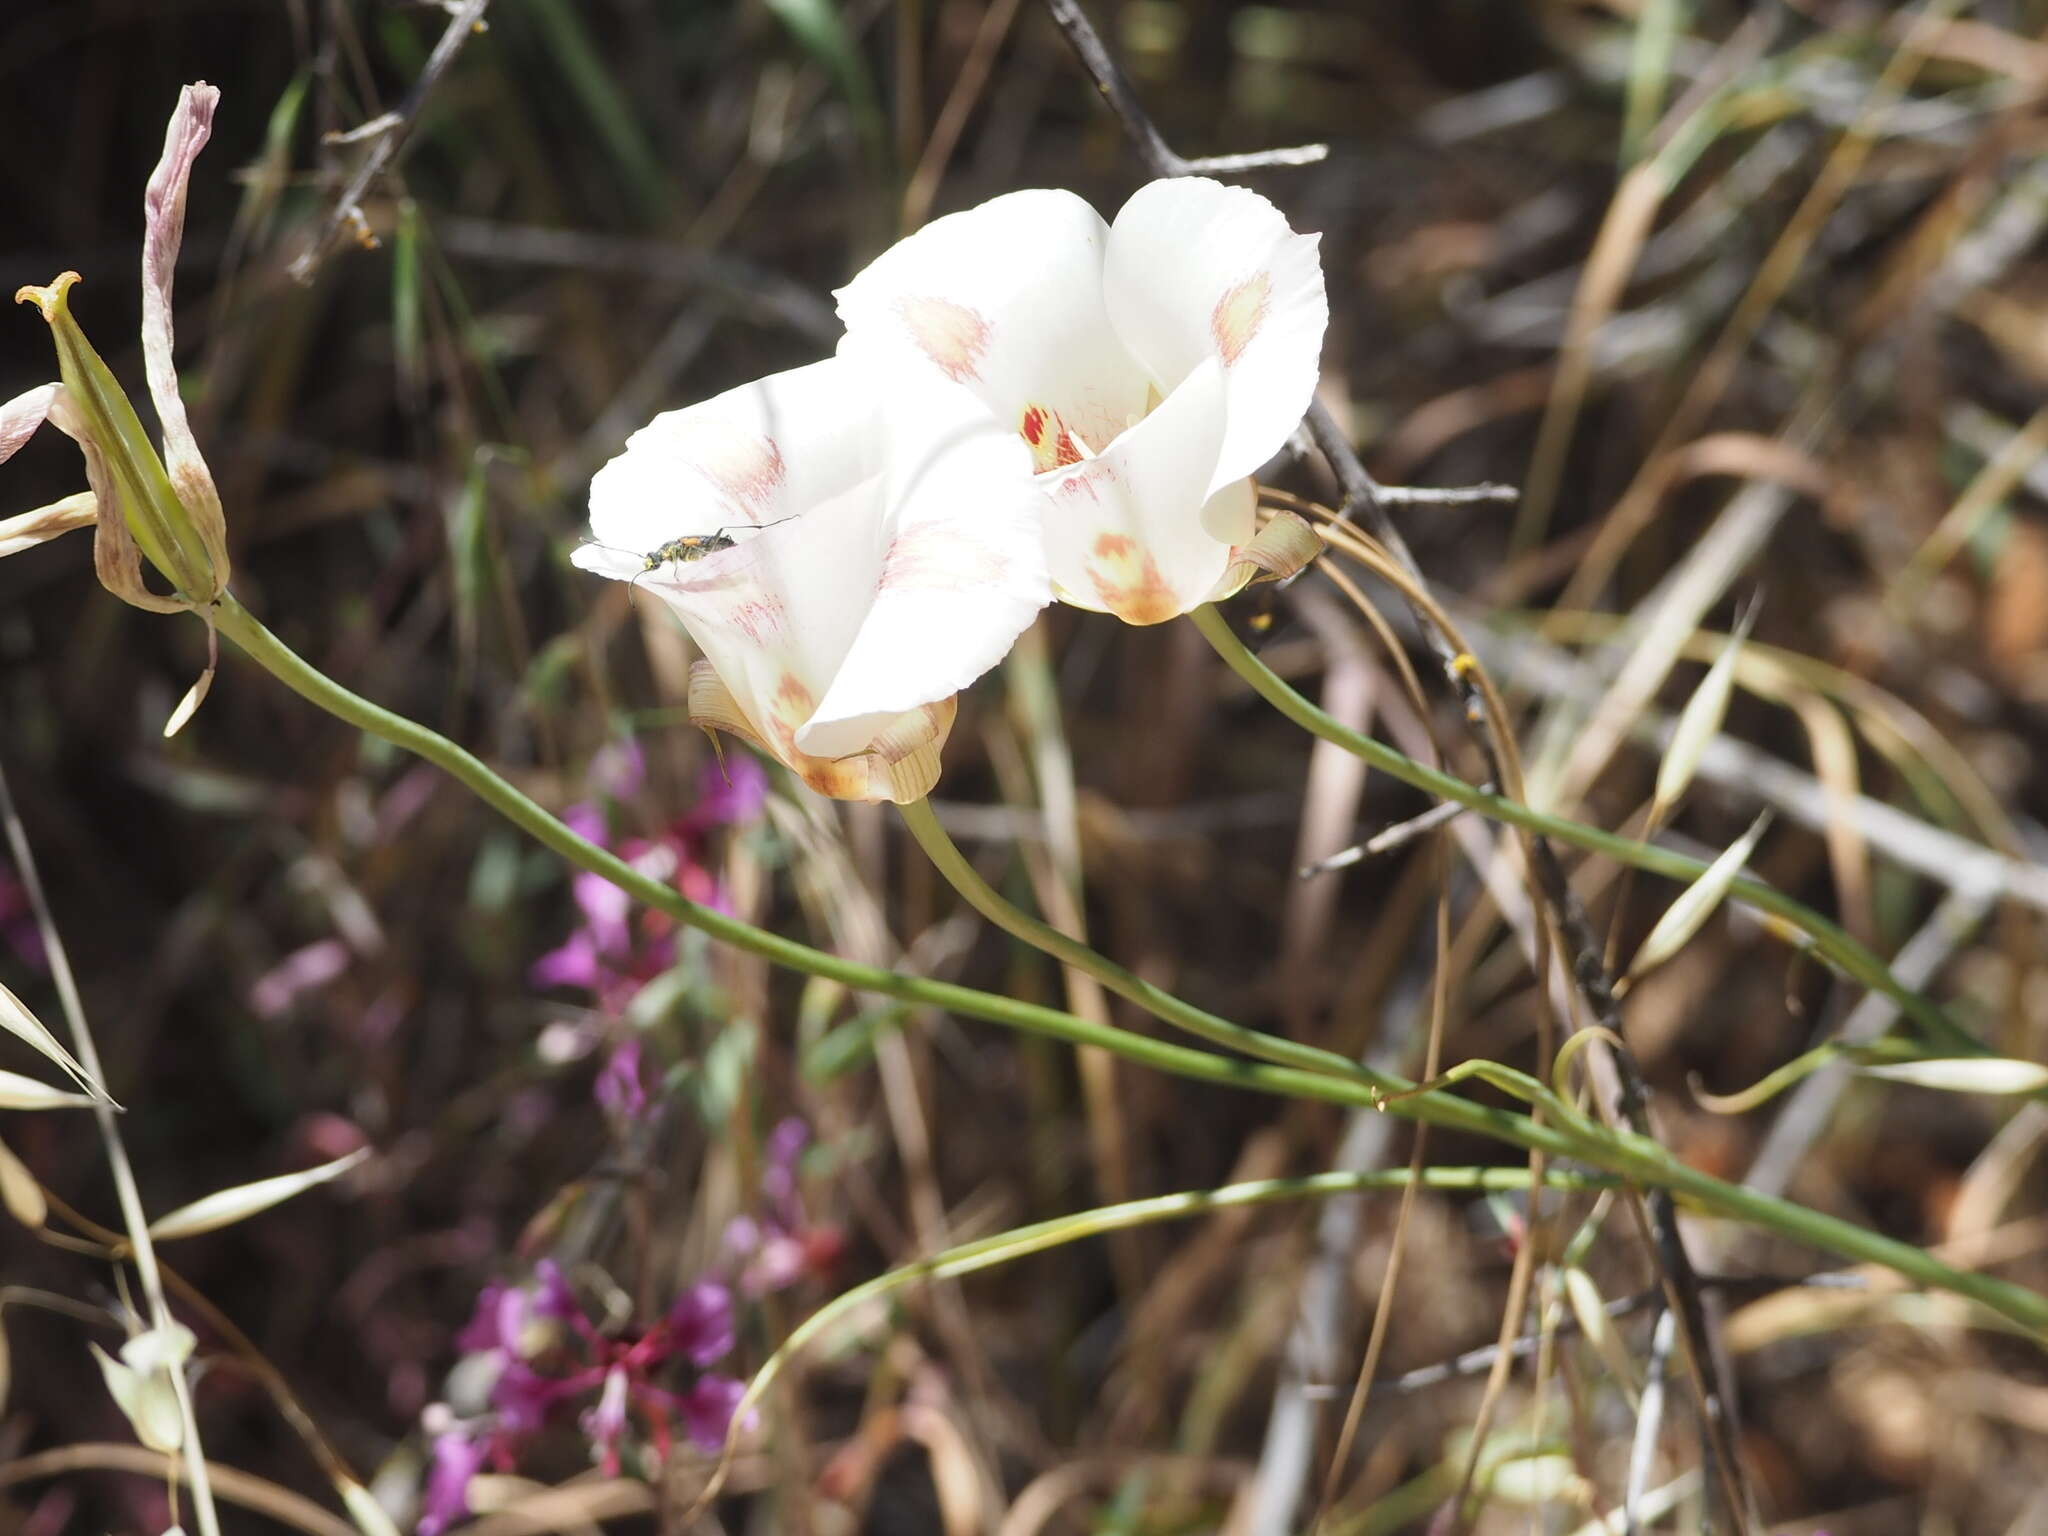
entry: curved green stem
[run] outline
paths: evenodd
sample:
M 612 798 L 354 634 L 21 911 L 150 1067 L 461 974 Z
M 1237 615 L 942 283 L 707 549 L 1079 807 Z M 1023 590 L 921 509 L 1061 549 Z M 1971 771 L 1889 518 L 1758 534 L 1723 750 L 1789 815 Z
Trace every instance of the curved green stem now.
M 1645 1186 L 1664 1187 L 1707 1212 L 1742 1221 L 1855 1261 L 1888 1267 L 1913 1282 L 1963 1295 L 2042 1337 L 2048 1337 L 2048 1298 L 1994 1277 L 1957 1271 L 1915 1247 L 1794 1204 L 1733 1186 L 1680 1164 L 1656 1144 L 1617 1130 L 1595 1135 L 1429 1090 L 1389 1075 L 1381 1085 L 1260 1061 L 1236 1059 L 1099 1025 L 1057 1010 L 961 986 L 860 964 L 773 934 L 690 901 L 565 827 L 464 748 L 343 688 L 297 656 L 229 595 L 210 610 L 220 631 L 280 681 L 334 717 L 434 763 L 523 830 L 570 863 L 609 880 L 637 900 L 746 953 L 861 990 L 1075 1044 L 1097 1046 L 1136 1063 L 1189 1079 L 1282 1097 L 1368 1108 L 1585 1163 Z
M 977 912 L 1001 929 L 1064 964 L 1093 977 L 1107 989 L 1163 1021 L 1217 1045 L 1275 1063 L 1363 1083 L 1383 1093 L 1405 1091 L 1407 1085 L 1334 1052 L 1282 1038 L 1226 1020 L 1149 983 L 1086 945 L 1010 904 L 984 880 L 942 827 L 928 800 L 897 806 L 903 821 L 939 872 Z
M 1055 1218 L 971 1241 L 897 1268 L 857 1285 L 826 1303 L 793 1330 L 754 1375 L 731 1419 L 726 1446 L 708 1487 L 700 1494 L 697 1509 L 716 1497 L 746 1420 L 792 1357 L 849 1314 L 873 1300 L 920 1281 L 961 1276 L 1109 1232 L 1265 1204 L 1401 1188 L 1415 1181 L 1430 1189 L 1452 1192 L 1516 1192 L 1530 1188 L 1528 1168 L 1432 1168 L 1338 1172 L 1252 1182 L 1140 1199 Z M 1545 1187 L 1572 1190 L 1611 1188 L 1614 1180 L 1561 1170 L 1545 1171 Z
M 1707 864 L 1679 853 L 1541 811 L 1428 766 L 1332 718 L 1278 677 L 1238 639 L 1214 604 L 1193 611 L 1196 626 L 1232 670 L 1287 718 L 1316 736 L 1348 750 L 1382 772 L 1440 799 L 1451 801 L 1499 821 L 1613 859 L 1623 864 L 1690 885 L 1706 872 Z M 1747 877 L 1737 877 L 1727 894 L 1782 921 L 1809 939 L 1813 951 L 1850 978 L 1892 1000 L 1943 1047 L 1969 1054 L 1985 1054 L 1985 1047 L 1928 1000 L 1899 982 L 1885 963 L 1836 924 L 1777 889 Z

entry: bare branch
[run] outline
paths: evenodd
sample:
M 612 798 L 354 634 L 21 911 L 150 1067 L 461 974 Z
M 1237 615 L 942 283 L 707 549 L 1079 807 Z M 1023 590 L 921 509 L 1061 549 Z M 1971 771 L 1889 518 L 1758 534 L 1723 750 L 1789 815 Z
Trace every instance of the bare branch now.
M 341 138 L 345 141 L 375 133 L 379 135 L 348 185 L 318 238 L 292 262 L 289 270 L 293 280 L 307 284 L 346 229 L 351 230 L 366 244 L 376 243 L 361 209 L 361 201 L 377 178 L 393 167 L 408 142 L 419 112 L 469 37 L 483 28 L 483 15 L 490 0 L 464 0 L 437 42 L 419 76 L 396 111 L 382 115 Z

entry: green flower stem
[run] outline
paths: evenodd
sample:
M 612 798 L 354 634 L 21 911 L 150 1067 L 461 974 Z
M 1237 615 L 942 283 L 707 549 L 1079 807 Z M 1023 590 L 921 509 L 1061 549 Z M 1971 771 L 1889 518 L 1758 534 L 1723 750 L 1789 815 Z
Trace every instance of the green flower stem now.
M 1243 680 L 1287 718 L 1318 737 L 1342 747 L 1388 775 L 1436 797 L 1457 803 L 1494 819 L 1688 885 L 1705 873 L 1708 865 L 1685 855 L 1534 809 L 1419 762 L 1329 716 L 1278 677 L 1237 638 L 1216 606 L 1209 604 L 1192 612 L 1193 622 L 1219 655 Z M 1747 877 L 1737 877 L 1727 894 L 1800 930 L 1816 953 L 1840 972 L 1893 1001 L 1943 1049 L 1970 1055 L 1985 1055 L 1986 1048 L 1946 1016 L 1938 1007 L 1898 981 L 1884 962 L 1837 925 L 1777 889 Z
M 218 630 L 285 685 L 331 715 L 442 768 L 523 831 L 573 865 L 606 878 L 636 900 L 729 945 L 780 966 L 909 1003 L 973 1017 L 1076 1044 L 1097 1045 L 1168 1072 L 1246 1087 L 1265 1070 L 1092 1023 L 1056 1010 L 965 987 L 861 964 L 780 936 L 691 901 L 568 828 L 464 748 L 428 728 L 385 709 L 345 689 L 288 648 L 229 593 L 212 610 Z M 1263 1090 L 1286 1095 L 1296 1092 L 1291 1082 L 1279 1081 Z M 1370 1103 L 1370 1090 L 1362 1088 L 1346 1102 Z
M 210 609 L 218 630 L 285 685 L 338 719 L 436 764 L 525 832 L 572 864 L 606 878 L 637 900 L 746 953 L 861 990 L 1079 1045 L 1098 1046 L 1133 1062 L 1192 1080 L 1277 1096 L 1369 1108 L 1586 1164 L 1642 1185 L 1665 1187 L 1706 1212 L 1744 1222 L 1857 1262 L 1885 1266 L 1914 1282 L 1969 1297 L 2040 1337 L 2048 1338 L 2048 1298 L 1996 1278 L 1954 1270 L 1920 1249 L 1794 1204 L 1732 1186 L 1680 1164 L 1658 1145 L 1625 1132 L 1537 1123 L 1527 1116 L 1465 1100 L 1443 1091 L 1409 1092 L 1411 1084 L 1389 1075 L 1383 1089 L 1323 1072 L 1231 1058 L 1095 1024 L 1060 1011 L 956 985 L 865 966 L 776 935 L 694 903 L 571 831 L 466 750 L 435 732 L 359 697 L 304 662 L 227 594 Z
M 1272 1179 L 1140 1199 L 1050 1219 L 965 1243 L 884 1273 L 833 1298 L 794 1329 L 755 1374 L 732 1421 L 735 1435 L 742 1431 L 748 1410 L 760 1400 L 789 1360 L 814 1339 L 869 1302 L 920 1281 L 958 1277 L 1106 1233 L 1250 1206 L 1402 1188 L 1411 1183 L 1411 1169 L 1397 1168 Z M 1415 1182 L 1428 1189 L 1457 1193 L 1526 1191 L 1531 1180 L 1528 1168 L 1426 1167 L 1416 1172 Z M 1544 1172 L 1545 1187 L 1572 1191 L 1613 1188 L 1613 1178 L 1553 1169 Z
M 1083 943 L 1016 908 L 985 882 L 945 831 L 927 799 L 897 806 L 904 822 L 939 872 L 976 911 L 1001 929 L 1064 964 L 1095 978 L 1107 989 L 1164 1021 L 1210 1042 L 1266 1061 L 1354 1081 L 1388 1094 L 1403 1092 L 1411 1085 L 1372 1070 L 1340 1054 L 1273 1035 L 1226 1020 L 1152 985 Z

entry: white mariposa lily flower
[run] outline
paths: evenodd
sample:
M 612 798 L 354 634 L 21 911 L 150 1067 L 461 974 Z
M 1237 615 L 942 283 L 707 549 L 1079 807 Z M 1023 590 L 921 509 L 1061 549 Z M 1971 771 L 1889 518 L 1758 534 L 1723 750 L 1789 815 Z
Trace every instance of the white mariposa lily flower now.
M 1313 557 L 1321 545 L 1298 519 L 1280 519 L 1258 538 L 1252 474 L 1283 445 L 1310 405 L 1328 313 L 1316 235 L 1295 235 L 1277 208 L 1254 192 L 1192 177 L 1154 182 L 1132 196 L 1111 226 L 1075 194 L 1044 190 L 1013 193 L 931 224 L 888 250 L 836 295 L 847 332 L 840 352 L 867 362 L 882 376 L 940 378 L 969 390 L 1030 446 L 1044 504 L 1048 565 L 1060 598 L 1140 624 L 1157 623 L 1236 591 L 1261 570 L 1281 575 Z
M 999 661 L 1051 596 L 1028 449 L 966 394 L 942 382 L 891 385 L 885 413 L 875 384 L 851 362 L 836 358 L 760 380 L 652 421 L 591 482 L 592 542 L 576 550 L 573 563 L 657 596 L 678 614 L 706 657 L 693 667 L 688 705 L 694 722 L 745 737 L 793 769 L 813 788 L 841 799 L 918 800 L 934 783 L 958 692 Z

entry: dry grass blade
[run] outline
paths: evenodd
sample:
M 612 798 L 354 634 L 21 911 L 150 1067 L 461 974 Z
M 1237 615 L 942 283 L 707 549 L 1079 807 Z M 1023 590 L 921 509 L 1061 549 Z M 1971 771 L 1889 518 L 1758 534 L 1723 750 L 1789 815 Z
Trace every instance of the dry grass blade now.
M 363 1148 L 315 1168 L 217 1191 L 152 1221 L 149 1230 L 152 1237 L 163 1242 L 193 1236 L 237 1223 L 319 1185 L 340 1177 L 362 1163 L 370 1154 L 370 1148 Z
M 1658 768 L 1651 815 L 1654 824 L 1677 805 L 1697 772 L 1702 753 L 1722 728 L 1735 684 L 1737 663 L 1756 616 L 1757 603 L 1750 603 L 1738 620 L 1735 630 L 1678 717 Z
M 1737 876 L 1741 874 L 1770 823 L 1770 812 L 1760 814 L 1745 833 L 1713 860 L 1704 873 L 1681 893 L 1660 918 L 1637 951 L 1626 975 L 1631 981 L 1662 964 L 1684 947 L 1723 901 Z
M 11 990 L 0 984 L 0 1026 L 26 1043 L 60 1068 L 87 1092 L 88 1101 L 118 1107 L 115 1102 L 74 1057 Z

